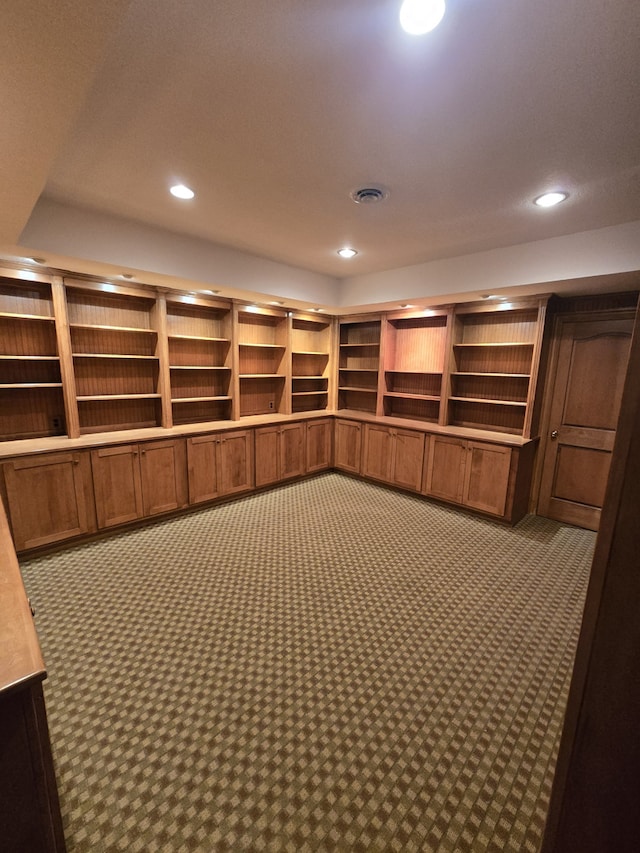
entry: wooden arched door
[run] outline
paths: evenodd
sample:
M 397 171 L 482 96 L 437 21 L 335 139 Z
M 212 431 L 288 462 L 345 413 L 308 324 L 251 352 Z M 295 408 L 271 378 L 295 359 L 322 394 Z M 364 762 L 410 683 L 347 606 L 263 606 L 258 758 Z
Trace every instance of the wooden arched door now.
M 607 482 L 628 359 L 634 318 L 626 312 L 624 316 L 602 319 L 589 318 L 581 319 L 559 317 L 557 327 L 554 378 L 547 435 L 543 437 L 544 458 L 537 514 L 597 531 Z

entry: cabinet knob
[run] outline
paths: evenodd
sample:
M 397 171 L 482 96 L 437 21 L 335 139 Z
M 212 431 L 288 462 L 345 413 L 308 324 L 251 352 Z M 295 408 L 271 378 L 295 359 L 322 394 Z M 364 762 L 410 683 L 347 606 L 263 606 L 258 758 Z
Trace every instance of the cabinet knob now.
M 144 450 L 141 450 L 141 455 L 145 455 L 146 454 L 146 450 L 142 449 Z
M 558 430 L 553 430 L 552 432 L 551 430 L 550 437 L 552 441 L 553 441 L 557 440 L 558 436 Z

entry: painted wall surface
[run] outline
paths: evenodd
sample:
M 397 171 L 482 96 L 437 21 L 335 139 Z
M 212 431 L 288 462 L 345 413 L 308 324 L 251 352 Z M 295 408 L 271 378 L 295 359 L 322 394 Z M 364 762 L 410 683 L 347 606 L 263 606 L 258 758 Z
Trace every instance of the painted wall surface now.
M 48 252 L 210 284 L 212 288 L 230 288 L 318 304 L 332 310 L 434 297 L 442 301 L 498 291 L 502 288 L 522 288 L 522 294 L 563 290 L 559 283 L 640 270 L 640 221 L 519 245 L 340 280 L 184 235 L 169 232 L 131 220 L 80 209 L 46 198 L 41 198 L 21 236 L 20 243 L 38 253 Z
M 170 232 L 134 221 L 70 206 L 48 198 L 40 198 L 20 238 L 20 244 L 38 253 L 49 252 L 187 279 L 217 287 L 235 288 L 327 305 L 338 304 L 338 279 L 276 262 L 203 240 Z
M 375 274 L 346 278 L 341 282 L 339 306 L 410 300 L 415 298 L 480 291 L 490 293 L 501 288 L 534 285 L 640 270 L 640 221 L 596 230 L 401 268 Z

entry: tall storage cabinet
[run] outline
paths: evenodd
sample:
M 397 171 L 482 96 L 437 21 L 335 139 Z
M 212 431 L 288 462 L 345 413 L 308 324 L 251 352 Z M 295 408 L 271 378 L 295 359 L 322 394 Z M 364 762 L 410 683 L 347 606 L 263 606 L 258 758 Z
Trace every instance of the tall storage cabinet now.
M 333 364 L 331 356 L 332 342 L 332 321 L 326 317 L 295 313 L 291 320 L 291 376 L 292 390 L 291 411 L 295 413 L 327 409 L 329 404 L 330 383 L 332 379 L 332 370 Z
M 339 330 L 338 408 L 375 414 L 377 410 L 377 397 L 381 350 L 381 319 L 377 317 L 359 320 L 341 320 Z
M 239 416 L 286 413 L 290 410 L 287 357 L 289 350 L 288 318 L 285 311 L 266 309 L 253 306 L 243 306 L 237 309 L 238 374 L 239 378 Z

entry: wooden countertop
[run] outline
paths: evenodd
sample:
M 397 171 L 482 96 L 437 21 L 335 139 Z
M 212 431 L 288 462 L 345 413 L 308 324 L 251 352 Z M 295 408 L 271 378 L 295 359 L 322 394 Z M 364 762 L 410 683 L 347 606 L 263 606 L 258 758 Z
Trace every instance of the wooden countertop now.
M 0 459 L 50 452 L 71 451 L 105 446 L 192 436 L 221 431 L 239 430 L 281 423 L 289 423 L 331 417 L 357 420 L 366 423 L 375 423 L 395 428 L 416 430 L 422 432 L 517 447 L 521 447 L 536 439 L 528 439 L 517 435 L 470 428 L 440 425 L 422 421 L 393 417 L 380 417 L 355 410 L 342 409 L 298 413 L 289 415 L 282 414 L 249 416 L 237 421 L 220 421 L 190 424 L 166 428 L 158 427 L 89 434 L 73 439 L 63 436 L 0 442 Z
M 31 680 L 43 680 L 46 676 L 45 667 L 31 612 L 17 560 L 3 505 L 0 500 L 0 694 L 10 691 Z

